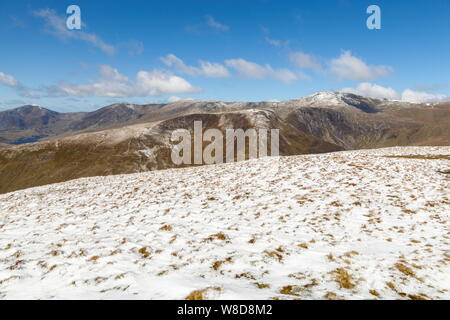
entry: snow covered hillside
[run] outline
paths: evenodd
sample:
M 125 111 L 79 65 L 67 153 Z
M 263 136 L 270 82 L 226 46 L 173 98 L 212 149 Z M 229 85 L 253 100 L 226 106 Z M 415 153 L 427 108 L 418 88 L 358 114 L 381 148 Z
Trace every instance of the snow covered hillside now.
M 449 163 L 450 147 L 406 147 L 313 155 L 262 159 L 232 164 L 149 172 L 129 175 L 87 178 L 0 195 L 0 299 L 182 299 L 187 298 L 220 299 L 450 299 L 450 196 Z

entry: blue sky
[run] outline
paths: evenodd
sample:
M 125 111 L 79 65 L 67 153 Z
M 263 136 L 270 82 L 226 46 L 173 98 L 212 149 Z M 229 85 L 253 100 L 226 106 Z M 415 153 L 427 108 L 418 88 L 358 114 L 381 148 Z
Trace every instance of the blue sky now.
M 343 0 L 298 1 L 238 0 L 145 1 L 141 0 L 87 1 L 40 1 L 4 0 L 0 2 L 0 109 L 10 109 L 25 104 L 36 104 L 58 111 L 93 110 L 106 105 L 123 101 L 134 103 L 164 102 L 186 99 L 241 101 L 284 100 L 297 98 L 320 91 L 347 91 L 375 97 L 412 101 L 430 101 L 449 100 L 450 92 L 450 0 L 387 1 Z M 82 30 L 69 30 L 65 27 L 67 6 L 75 4 L 81 8 Z M 373 4 L 381 7 L 381 30 L 369 30 L 366 25 L 368 6 Z

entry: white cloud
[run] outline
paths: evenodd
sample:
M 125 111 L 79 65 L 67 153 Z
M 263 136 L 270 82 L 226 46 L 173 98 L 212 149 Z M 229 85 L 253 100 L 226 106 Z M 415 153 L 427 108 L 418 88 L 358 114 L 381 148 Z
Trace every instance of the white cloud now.
M 267 75 L 267 70 L 263 67 L 258 64 L 242 59 L 231 59 L 225 61 L 225 64 L 229 67 L 235 70 L 246 77 L 252 79 L 262 79 L 266 77 Z
M 19 86 L 19 82 L 11 75 L 6 74 L 2 72 L 0 72 L 0 82 L 5 85 L 11 87 L 15 87 Z
M 190 75 L 195 75 L 197 74 L 199 70 L 198 69 L 194 67 L 188 66 L 182 60 L 176 56 L 172 54 L 168 54 L 167 56 L 161 58 L 161 61 L 166 65 L 170 67 L 173 67 L 179 72 Z
M 298 67 L 305 69 L 310 69 L 316 72 L 321 72 L 323 68 L 316 58 L 313 56 L 300 51 L 299 52 L 295 52 L 291 53 L 289 57 L 292 63 Z
M 36 91 L 29 88 L 25 86 L 17 80 L 14 76 L 0 72 L 0 83 L 11 88 L 15 89 L 20 96 L 30 98 L 34 98 L 38 99 L 39 95 Z
M 266 65 L 266 69 L 269 77 L 287 84 L 297 80 L 299 79 L 298 75 L 287 69 L 272 69 L 271 65 Z
M 168 72 L 155 70 L 150 72 L 144 71 L 140 71 L 137 75 L 137 83 L 140 88 L 147 94 L 152 96 L 156 96 L 162 94 L 173 94 L 192 93 L 196 93 L 202 90 L 193 86 L 189 82 L 182 78 L 174 75 Z
M 365 82 L 360 84 L 355 88 L 345 88 L 340 91 L 343 92 L 347 92 L 369 97 L 381 99 L 395 100 L 399 100 L 407 102 L 417 103 L 432 102 L 437 102 L 441 101 L 450 100 L 450 97 L 443 94 L 431 94 L 426 92 L 416 91 L 410 89 L 406 89 L 401 93 L 399 93 L 393 89 L 380 86 L 375 84 Z
M 415 91 L 414 91 L 410 89 L 407 89 L 403 91 L 402 96 L 402 100 L 416 103 L 425 102 L 434 102 L 448 100 L 450 99 L 450 97 L 447 96 L 442 94 L 433 94 L 425 92 Z
M 302 74 L 298 75 L 287 69 L 274 69 L 269 65 L 262 66 L 256 63 L 244 60 L 245 59 L 231 59 L 225 61 L 225 64 L 239 73 L 243 76 L 249 79 L 262 80 L 260 79 L 270 78 L 286 83 L 290 83 L 306 76 Z
M 378 85 L 366 82 L 364 82 L 359 84 L 356 88 L 345 88 L 340 91 L 346 92 L 364 96 L 373 98 L 382 99 L 396 100 L 400 100 L 401 95 L 397 93 L 394 89 L 390 88 L 386 88 Z
M 221 23 L 220 23 L 214 19 L 214 17 L 210 15 L 207 15 L 205 16 L 207 25 L 211 27 L 220 31 L 228 31 L 229 29 L 229 27 L 228 26 Z
M 331 60 L 330 71 L 334 74 L 340 78 L 344 79 L 359 80 L 374 80 L 378 78 L 386 76 L 393 72 L 391 67 L 385 66 L 372 66 L 368 65 L 362 60 L 352 55 L 351 51 L 344 51 L 339 57 Z
M 162 94 L 183 94 L 201 92 L 200 88 L 195 87 L 183 78 L 173 75 L 172 73 L 158 70 L 148 71 L 139 71 L 136 77 L 136 81 L 131 81 L 125 76 L 119 73 L 118 70 L 106 65 L 100 67 L 100 77 L 87 84 L 73 84 L 65 81 L 48 89 L 50 95 L 62 95 L 82 97 L 87 96 L 93 96 L 115 98 L 121 98 L 139 96 L 158 96 Z
M 201 73 L 202 74 L 207 77 L 217 77 L 215 78 L 224 77 L 229 77 L 230 75 L 228 70 L 223 65 L 206 61 L 199 61 Z
M 199 63 L 199 67 L 189 66 L 185 64 L 183 60 L 172 54 L 168 54 L 167 56 L 161 58 L 161 61 L 165 64 L 170 67 L 174 67 L 178 72 L 189 75 L 194 76 L 203 76 L 207 77 L 216 78 L 228 77 L 230 76 L 229 72 L 226 67 L 218 63 L 214 63 L 200 60 Z
M 168 103 L 172 103 L 180 101 L 194 101 L 194 99 L 190 98 L 181 98 L 177 96 L 170 96 L 167 100 Z
M 94 34 L 81 31 L 72 31 L 67 29 L 65 17 L 57 14 L 54 10 L 50 9 L 41 9 L 34 12 L 35 15 L 44 19 L 46 26 L 48 32 L 62 40 L 74 39 L 75 40 L 81 40 L 89 43 L 109 55 L 113 55 L 116 51 L 115 47 L 104 42 L 101 38 Z
M 273 46 L 278 47 L 279 47 L 283 44 L 282 43 L 280 40 L 272 39 L 266 36 L 264 39 L 266 40 L 266 42 Z
M 168 103 L 172 103 L 177 102 L 182 100 L 183 99 L 177 96 L 170 96 L 167 100 Z
M 117 69 L 113 68 L 110 66 L 106 65 L 102 65 L 101 67 L 100 65 L 100 74 L 104 80 L 105 79 L 115 81 L 124 81 L 124 82 L 128 81 L 128 78 L 125 76 L 119 73 Z

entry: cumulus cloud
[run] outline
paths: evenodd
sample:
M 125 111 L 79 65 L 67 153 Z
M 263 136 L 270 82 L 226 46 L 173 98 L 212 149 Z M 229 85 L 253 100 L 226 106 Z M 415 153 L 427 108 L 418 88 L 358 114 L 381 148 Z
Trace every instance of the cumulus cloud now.
M 229 26 L 228 26 L 217 21 L 216 21 L 214 17 L 210 15 L 206 15 L 205 17 L 207 25 L 217 30 L 222 31 L 227 31 L 229 30 Z
M 369 97 L 381 99 L 398 100 L 415 103 L 436 102 L 450 100 L 450 97 L 443 94 L 433 94 L 425 92 L 420 91 L 416 91 L 409 89 L 405 89 L 401 94 L 393 89 L 370 83 L 364 82 L 359 84 L 356 88 L 345 88 L 340 91 L 343 92 L 347 92 Z
M 248 78 L 253 79 L 261 79 L 265 78 L 267 74 L 267 70 L 263 67 L 253 62 L 247 61 L 243 59 L 229 59 L 231 60 L 226 60 L 225 63 L 228 67 L 232 68 L 241 74 Z
M 189 82 L 182 78 L 174 75 L 168 72 L 157 70 L 148 72 L 146 71 L 140 71 L 137 75 L 137 83 L 139 88 L 148 95 L 153 96 L 157 96 L 163 94 L 173 94 L 192 93 L 196 93 L 201 91 L 200 89 L 193 86 Z
M 162 94 L 180 94 L 201 92 L 200 88 L 195 87 L 183 78 L 176 76 L 169 72 L 157 70 L 149 71 L 138 71 L 135 81 L 131 81 L 126 77 L 110 66 L 105 65 L 100 67 L 100 77 L 86 84 L 75 84 L 65 81 L 61 82 L 56 86 L 48 88 L 50 95 L 76 96 L 78 97 L 93 96 L 115 98 L 121 98 L 139 96 L 158 96 Z
M 242 59 L 239 59 L 234 59 L 226 60 L 225 63 L 227 66 L 233 69 L 243 76 L 249 79 L 262 80 L 260 79 L 270 78 L 286 83 L 290 83 L 301 78 L 307 77 L 303 74 L 298 74 L 298 75 L 287 69 L 274 69 L 269 65 L 262 66 L 256 63 Z
M 425 92 L 416 91 L 409 89 L 407 89 L 403 91 L 402 96 L 402 100 L 416 103 L 425 102 L 436 102 L 441 101 L 450 100 L 450 97 L 442 94 L 433 94 Z
M 194 99 L 190 98 L 181 98 L 177 96 L 170 96 L 167 100 L 168 103 L 172 103 L 180 101 L 194 101 Z
M 83 31 L 78 31 L 68 30 L 66 26 L 66 20 L 64 16 L 59 15 L 52 9 L 41 9 L 34 12 L 34 15 L 41 18 L 45 20 L 46 31 L 62 40 L 67 40 L 71 39 L 84 41 L 103 51 L 104 52 L 109 55 L 113 55 L 116 51 L 115 47 L 109 44 L 104 41 L 98 36 L 92 33 L 88 33 Z
M 182 100 L 183 99 L 177 96 L 170 96 L 167 100 L 168 103 L 172 103 L 177 102 Z
M 299 52 L 295 52 L 291 53 L 289 57 L 291 62 L 298 67 L 305 69 L 310 69 L 316 72 L 321 72 L 323 68 L 322 69 L 322 65 L 318 61 L 318 59 L 313 56 L 300 51 Z
M 364 96 L 374 98 L 382 99 L 397 100 L 401 100 L 401 95 L 397 93 L 394 89 L 390 88 L 382 87 L 382 86 L 366 82 L 364 82 L 359 84 L 356 88 L 345 88 L 340 91 L 346 92 Z
M 368 65 L 362 60 L 352 55 L 351 51 L 343 51 L 341 55 L 337 58 L 331 60 L 330 65 L 330 72 L 334 74 L 338 77 L 343 79 L 360 80 L 367 80 L 365 81 L 374 80 L 386 76 L 392 73 L 392 68 L 385 66 L 374 66 Z
M 224 77 L 228 77 L 230 76 L 229 72 L 223 65 L 216 63 L 205 61 L 200 60 L 199 62 L 201 73 L 202 74 L 207 77 L 217 77 L 215 78 Z
M 1 83 L 7 86 L 12 87 L 17 87 L 19 84 L 19 82 L 11 75 L 6 74 L 2 72 L 0 72 L 0 83 Z
M 14 89 L 20 96 L 30 98 L 39 98 L 39 94 L 36 91 L 29 88 L 25 86 L 17 80 L 14 76 L 0 72 L 0 83 L 4 85 Z
M 221 78 L 230 76 L 228 69 L 224 66 L 222 64 L 199 60 L 199 67 L 189 66 L 184 63 L 184 61 L 173 54 L 169 54 L 166 56 L 161 58 L 161 61 L 165 64 L 170 67 L 174 67 L 178 72 L 189 75 L 194 76 L 201 76 L 215 78 Z

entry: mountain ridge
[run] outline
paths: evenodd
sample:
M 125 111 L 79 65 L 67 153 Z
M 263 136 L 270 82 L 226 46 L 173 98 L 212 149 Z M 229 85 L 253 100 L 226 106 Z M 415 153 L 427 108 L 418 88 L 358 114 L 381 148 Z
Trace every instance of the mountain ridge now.
M 170 104 L 148 105 L 114 104 L 90 113 L 88 118 L 81 114 L 67 115 L 64 122 L 50 135 L 38 142 L 5 147 L 5 141 L 0 141 L 0 193 L 56 182 L 61 182 L 82 177 L 149 171 L 176 167 L 171 161 L 170 154 L 174 144 L 170 139 L 172 132 L 177 129 L 186 129 L 192 132 L 194 121 L 202 121 L 204 129 L 214 128 L 223 131 L 231 128 L 240 129 L 260 128 L 280 130 L 280 152 L 282 156 L 398 146 L 448 146 L 450 139 L 450 103 L 421 104 L 401 103 L 363 97 L 351 94 L 331 93 L 320 93 L 309 97 L 281 102 L 266 102 L 254 103 L 207 101 L 181 101 Z

